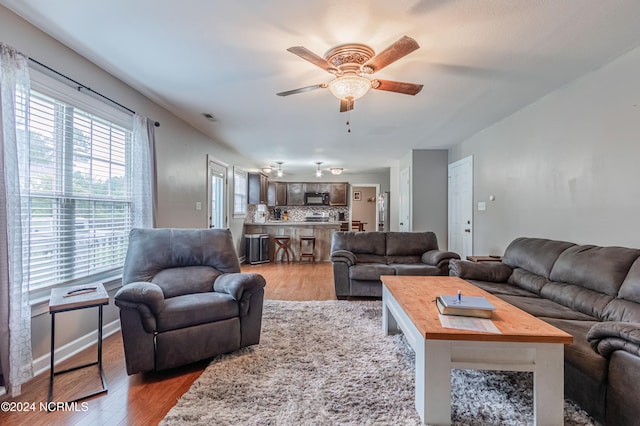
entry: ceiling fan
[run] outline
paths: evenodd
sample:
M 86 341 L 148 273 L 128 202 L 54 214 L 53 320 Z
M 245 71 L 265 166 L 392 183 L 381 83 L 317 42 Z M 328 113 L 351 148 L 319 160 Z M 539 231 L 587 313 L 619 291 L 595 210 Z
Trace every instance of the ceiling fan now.
M 301 46 L 292 47 L 286 50 L 334 75 L 335 79 L 328 82 L 277 93 L 278 97 L 311 91 L 316 89 L 327 88 L 340 100 L 340 112 L 351 111 L 354 107 L 354 101 L 365 95 L 370 88 L 404 94 L 415 95 L 421 91 L 424 85 L 371 78 L 367 77 L 419 48 L 418 42 L 408 36 L 404 36 L 376 55 L 373 49 L 366 45 L 357 43 L 343 44 L 331 49 L 322 57 Z

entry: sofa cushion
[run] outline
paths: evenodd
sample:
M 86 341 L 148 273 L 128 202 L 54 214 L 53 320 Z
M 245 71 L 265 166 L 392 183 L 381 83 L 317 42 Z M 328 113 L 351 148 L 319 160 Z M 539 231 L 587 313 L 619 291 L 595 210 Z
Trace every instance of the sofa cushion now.
M 541 295 L 560 304 L 571 308 L 595 318 L 602 319 L 605 307 L 614 297 L 576 285 L 564 283 L 550 282 L 542 288 Z
M 380 232 L 360 232 L 336 231 L 332 238 L 332 244 L 331 251 L 344 250 L 350 251 L 356 254 L 369 254 L 383 256 L 386 254 L 386 233 Z
M 496 294 L 498 297 L 534 316 L 539 317 L 546 317 L 573 320 L 596 321 L 596 318 L 590 316 L 576 311 L 572 309 L 545 298 L 539 298 Z
M 640 257 L 632 265 L 619 290 L 618 297 L 626 300 L 635 302 L 640 303 Z
M 350 279 L 363 280 L 372 280 L 379 281 L 381 275 L 395 275 L 395 271 L 394 268 L 385 264 L 371 263 L 367 264 L 358 264 L 353 266 L 349 268 L 349 275 Z
M 212 291 L 214 281 L 222 273 L 209 266 L 186 266 L 166 269 L 160 271 L 153 277 L 152 282 L 160 287 L 164 294 L 165 298 L 169 298 L 186 294 L 208 292 Z
M 387 241 L 386 254 L 389 256 L 421 256 L 424 252 L 438 249 L 437 236 L 432 232 L 386 232 Z
M 507 282 L 513 271 L 510 267 L 500 262 L 473 262 L 456 259 L 450 259 L 449 264 L 449 275 L 460 277 L 464 279 L 469 279 L 501 283 Z
M 440 268 L 433 266 L 424 264 L 395 264 L 391 265 L 395 271 L 395 275 L 405 275 L 428 276 L 433 276 L 440 275 Z
M 620 247 L 601 247 L 589 245 L 575 246 L 568 248 L 560 254 L 551 271 L 550 280 L 560 282 L 578 285 L 589 289 L 615 297 L 632 264 L 640 255 L 640 250 Z
M 565 352 L 564 350 L 565 361 L 577 368 L 588 376 L 602 383 L 606 382 L 608 371 L 608 361 L 606 358 L 594 351 L 586 337 L 589 329 L 598 322 L 588 321 L 580 321 L 541 317 L 544 321 L 572 335 L 574 339 L 572 345 L 565 345 Z
M 356 256 L 356 263 L 375 263 L 386 264 L 386 257 L 384 256 L 372 254 L 367 254 L 357 253 Z
M 478 287 L 492 294 L 499 295 L 507 295 L 539 298 L 538 295 L 520 287 L 511 284 L 505 283 L 498 283 L 494 282 L 482 281 L 470 279 L 465 279 L 468 281 Z
M 605 321 L 632 322 L 640 322 L 640 304 L 635 302 L 619 298 L 615 298 L 604 308 L 602 315 L 602 319 Z
M 424 265 L 422 258 L 419 254 L 418 256 L 386 256 L 386 263 L 391 264 L 420 264 Z
M 161 332 L 183 328 L 201 324 L 213 322 L 239 316 L 239 304 L 229 294 L 210 291 L 206 293 L 197 293 L 184 295 L 170 298 L 165 300 L 165 306 L 163 310 L 157 314 L 157 331 Z
M 537 238 L 532 238 L 520 237 L 511 242 L 505 251 L 503 259 L 503 263 L 514 268 L 521 268 L 543 277 L 548 278 L 555 261 L 562 252 L 575 244 L 566 242 Z
M 549 280 L 546 278 L 533 273 L 521 268 L 515 268 L 508 280 L 509 283 L 527 290 L 536 294 L 540 294 L 541 289 L 547 284 L 549 283 Z

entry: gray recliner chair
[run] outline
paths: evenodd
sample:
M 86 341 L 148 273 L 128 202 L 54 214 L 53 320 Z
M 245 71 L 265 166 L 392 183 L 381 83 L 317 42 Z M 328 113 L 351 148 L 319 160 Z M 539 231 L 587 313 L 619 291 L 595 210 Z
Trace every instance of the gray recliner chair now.
M 133 229 L 130 234 L 129 245 L 123 272 L 123 287 L 115 294 L 115 303 L 120 309 L 120 317 L 126 364 L 128 374 L 172 368 L 233 351 L 259 342 L 260 336 L 265 280 L 260 274 L 240 273 L 240 265 L 229 230 L 193 229 Z

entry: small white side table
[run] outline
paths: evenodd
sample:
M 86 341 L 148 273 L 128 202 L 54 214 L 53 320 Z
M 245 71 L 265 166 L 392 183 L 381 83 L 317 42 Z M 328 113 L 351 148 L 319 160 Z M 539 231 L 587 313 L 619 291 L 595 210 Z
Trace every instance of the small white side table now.
M 109 296 L 102 284 L 91 284 L 71 287 L 62 287 L 53 289 L 51 293 L 49 305 L 49 310 L 51 317 L 51 346 L 50 369 L 50 380 L 48 398 L 48 402 L 51 403 L 53 399 L 54 385 L 54 380 L 55 376 L 61 374 L 96 365 L 98 365 L 102 383 L 102 389 L 96 392 L 77 398 L 70 402 L 76 402 L 108 391 L 107 384 L 102 365 L 102 338 L 103 306 L 109 304 Z M 56 314 L 80 309 L 92 308 L 93 307 L 98 307 L 98 342 L 97 361 L 56 372 L 54 370 L 55 346 L 55 320 Z

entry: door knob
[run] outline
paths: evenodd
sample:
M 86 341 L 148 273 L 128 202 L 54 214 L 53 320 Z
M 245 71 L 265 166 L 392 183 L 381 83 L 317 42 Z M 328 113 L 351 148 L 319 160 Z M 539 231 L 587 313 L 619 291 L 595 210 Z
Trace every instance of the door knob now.
M 471 231 L 471 230 L 467 228 L 468 229 L 464 229 L 464 232 L 470 233 Z

